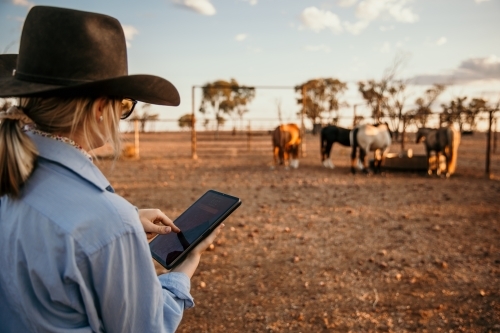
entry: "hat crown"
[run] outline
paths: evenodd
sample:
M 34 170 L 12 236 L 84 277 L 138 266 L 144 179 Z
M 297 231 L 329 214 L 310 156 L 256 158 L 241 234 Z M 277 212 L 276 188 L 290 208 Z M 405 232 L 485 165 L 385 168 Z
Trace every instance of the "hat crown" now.
M 24 25 L 21 40 L 18 61 L 15 75 L 20 79 L 35 82 L 60 85 L 69 85 L 118 77 L 128 75 L 127 55 L 125 37 L 120 23 L 116 19 L 106 15 L 68 9 L 42 6 L 35 6 L 29 12 Z

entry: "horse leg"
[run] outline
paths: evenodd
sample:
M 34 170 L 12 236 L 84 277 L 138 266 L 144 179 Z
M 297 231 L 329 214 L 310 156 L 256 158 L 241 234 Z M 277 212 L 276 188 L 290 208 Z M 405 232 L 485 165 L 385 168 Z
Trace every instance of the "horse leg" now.
M 351 157 L 351 173 L 354 174 L 356 173 L 356 168 L 357 164 L 356 153 L 357 148 L 355 147 L 352 148 Z
M 428 175 L 431 176 L 432 176 L 433 170 L 432 172 L 432 168 L 431 159 L 430 150 L 427 150 L 427 154 L 428 168 Z
M 289 168 L 289 154 L 287 150 L 285 149 L 283 153 L 283 158 L 285 169 L 288 170 Z
M 380 172 L 381 163 L 380 150 L 378 149 L 376 149 L 374 153 L 374 173 L 376 174 Z
M 369 172 L 369 170 L 366 159 L 367 155 L 367 150 L 363 149 L 365 148 L 360 147 L 360 160 L 362 161 L 363 167 L 362 172 L 366 174 L 370 173 Z
M 292 150 L 290 156 L 291 154 L 291 159 L 290 166 L 295 169 L 297 169 L 299 166 L 299 158 L 298 160 L 299 154 L 298 155 L 299 149 L 299 148 L 297 145 L 296 147 L 294 146 Z
M 332 169 L 334 168 L 334 166 L 331 160 L 330 155 L 333 144 L 333 142 L 327 142 L 326 147 L 325 147 L 323 152 L 322 153 L 322 162 L 324 167 Z
M 440 152 L 436 152 L 436 175 L 439 176 L 441 175 L 441 165 L 440 158 L 441 154 Z
M 271 167 L 271 169 L 275 169 L 278 165 L 279 151 L 279 147 L 275 146 L 273 150 L 273 161 L 274 163 Z
M 444 150 L 445 162 L 445 174 L 446 178 L 449 178 L 451 174 L 450 175 L 450 170 L 449 165 L 451 161 L 451 151 L 450 153 L 451 147 L 447 146 Z

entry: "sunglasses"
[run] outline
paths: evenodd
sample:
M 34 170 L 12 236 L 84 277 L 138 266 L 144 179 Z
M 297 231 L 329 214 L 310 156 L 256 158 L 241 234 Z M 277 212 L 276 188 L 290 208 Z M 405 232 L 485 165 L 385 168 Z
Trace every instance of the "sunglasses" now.
M 124 98 L 123 100 L 122 98 L 122 112 L 121 119 L 123 120 L 128 118 L 132 113 L 137 103 L 137 100 L 132 99 L 128 98 Z

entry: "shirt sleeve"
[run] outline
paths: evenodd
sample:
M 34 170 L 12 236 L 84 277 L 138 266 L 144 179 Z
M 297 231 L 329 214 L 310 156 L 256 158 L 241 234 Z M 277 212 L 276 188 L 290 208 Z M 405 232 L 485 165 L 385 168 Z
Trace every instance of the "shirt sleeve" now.
M 101 320 L 105 331 L 110 333 L 117 332 L 175 332 L 182 318 L 184 309 L 194 306 L 193 299 L 190 294 L 190 281 L 187 275 L 176 272 L 168 273 L 157 277 L 153 265 L 146 239 L 135 233 L 128 233 L 118 238 L 101 249 L 91 256 L 92 278 L 98 302 L 98 311 L 102 316 Z

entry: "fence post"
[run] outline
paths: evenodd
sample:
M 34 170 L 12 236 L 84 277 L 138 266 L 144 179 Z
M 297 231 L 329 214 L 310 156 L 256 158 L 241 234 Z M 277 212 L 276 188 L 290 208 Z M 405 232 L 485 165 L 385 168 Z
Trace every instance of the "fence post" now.
M 489 111 L 489 118 L 488 129 L 487 138 L 486 157 L 486 177 L 490 179 L 491 174 L 490 171 L 491 151 L 491 143 L 493 115 L 493 111 Z
M 306 111 L 306 86 L 305 83 L 302 87 L 302 94 L 303 108 L 301 114 L 301 140 L 300 147 L 301 157 L 305 157 L 306 155 L 306 149 L 305 134 L 304 115 Z
M 251 149 L 251 122 L 249 119 L 247 129 L 247 150 L 250 151 Z
M 403 126 L 401 136 L 402 134 L 401 141 L 401 151 L 404 151 L 405 147 L 405 143 L 406 129 L 406 117 L 404 114 L 402 118 L 403 122 Z
M 195 125 L 196 127 L 195 108 L 195 87 L 197 86 L 192 86 L 192 119 L 191 126 L 192 124 L 191 131 L 191 141 L 192 159 L 195 160 L 197 159 L 196 145 L 197 141 L 196 136 L 196 132 Z
M 497 143 L 497 128 L 498 118 L 496 118 L 495 117 L 494 122 L 493 145 L 493 153 L 496 153 Z
M 139 119 L 135 119 L 134 122 L 135 140 L 135 156 L 138 160 L 140 158 L 139 149 Z

